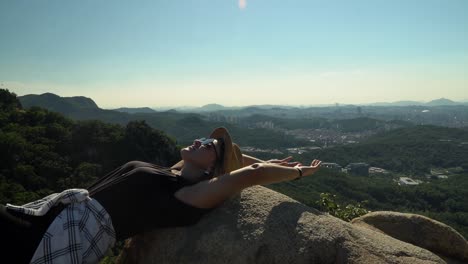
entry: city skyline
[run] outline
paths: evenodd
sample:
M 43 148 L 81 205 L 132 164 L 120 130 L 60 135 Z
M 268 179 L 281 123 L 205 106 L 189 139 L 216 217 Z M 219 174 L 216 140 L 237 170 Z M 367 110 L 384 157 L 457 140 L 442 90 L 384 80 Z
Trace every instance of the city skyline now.
M 63 96 L 84 96 L 92 98 L 101 108 L 140 107 L 200 106 L 212 103 L 230 106 L 260 105 L 264 104 L 285 105 L 357 104 L 408 100 L 415 101 L 428 101 L 439 98 L 447 98 L 456 101 L 468 101 L 468 18 L 465 14 L 468 9 L 468 2 L 459 0 L 378 1 L 364 0 L 352 1 L 296 1 L 292 3 L 274 0 L 266 1 L 233 0 L 229 1 L 143 1 L 136 4 L 130 2 L 90 1 L 71 2 L 51 1 L 44 3 L 28 1 L 0 2 L 0 58 L 0 86 L 20 95 L 50 92 Z

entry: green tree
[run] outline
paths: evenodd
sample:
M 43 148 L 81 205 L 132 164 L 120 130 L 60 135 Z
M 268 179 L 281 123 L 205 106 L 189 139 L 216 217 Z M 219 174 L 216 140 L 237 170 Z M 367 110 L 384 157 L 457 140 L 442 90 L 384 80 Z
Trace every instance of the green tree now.
M 337 196 L 329 193 L 320 193 L 320 199 L 315 203 L 323 210 L 330 213 L 330 214 L 343 220 L 348 222 L 357 217 L 367 214 L 369 211 L 364 207 L 365 201 L 359 203 L 343 205 L 336 202 Z
M 12 93 L 7 89 L 0 89 L 0 111 L 11 111 L 17 109 L 22 109 L 21 104 L 19 100 L 17 98 L 16 94 Z

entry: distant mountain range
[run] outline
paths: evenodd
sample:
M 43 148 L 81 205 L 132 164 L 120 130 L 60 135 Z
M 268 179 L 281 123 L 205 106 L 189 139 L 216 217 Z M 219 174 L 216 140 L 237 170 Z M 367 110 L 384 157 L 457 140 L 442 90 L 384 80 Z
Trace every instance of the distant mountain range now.
M 260 110 L 271 109 L 275 110 L 282 109 L 303 108 L 312 107 L 328 107 L 337 106 L 334 104 L 314 105 L 306 106 L 275 105 L 264 105 L 236 106 L 231 107 L 225 106 L 218 104 L 208 104 L 201 107 L 192 107 L 188 106 L 180 107 L 174 107 L 169 109 L 178 111 L 183 112 L 209 112 L 229 110 L 238 110 L 242 109 L 253 110 Z M 463 105 L 468 105 L 468 102 L 459 102 L 453 101 L 449 99 L 444 98 L 440 98 L 428 102 L 416 101 L 407 101 L 385 102 L 381 102 L 365 104 L 337 104 L 343 106 L 440 106 Z M 168 109 L 170 108 L 161 108 L 164 109 Z
M 376 103 L 366 104 L 364 105 L 381 106 L 414 106 L 412 105 L 421 106 L 437 106 L 458 105 L 467 105 L 468 103 L 468 102 L 459 102 L 453 101 L 449 99 L 444 98 L 440 98 L 428 102 L 412 101 L 406 101 L 386 102 L 380 102 Z
M 44 94 L 40 95 L 28 95 L 18 97 L 23 106 L 27 108 L 37 106 L 61 113 L 68 117 L 78 120 L 97 120 L 124 125 L 133 120 L 144 120 L 150 125 L 176 137 L 181 142 L 187 143 L 197 136 L 208 134 L 212 128 L 219 126 L 227 126 L 232 133 L 239 135 L 263 135 L 261 143 L 257 137 L 240 136 L 236 141 L 244 145 L 268 147 L 271 139 L 280 145 L 297 145 L 304 144 L 303 140 L 293 139 L 271 129 L 267 129 L 264 124 L 273 122 L 275 127 L 293 129 L 305 129 L 312 128 L 335 129 L 351 132 L 390 126 L 409 126 L 410 123 L 403 121 L 382 121 L 366 117 L 342 120 L 344 113 L 338 113 L 341 119 L 333 120 L 325 118 L 309 116 L 304 116 L 304 113 L 298 113 L 298 118 L 290 118 L 283 113 L 288 112 L 306 111 L 308 109 L 293 108 L 271 105 L 265 106 L 252 106 L 231 110 L 221 105 L 212 104 L 201 107 L 206 113 L 201 112 L 181 112 L 173 110 L 157 111 L 147 107 L 137 108 L 119 108 L 114 110 L 100 109 L 90 98 L 82 97 L 62 97 L 52 94 Z M 352 113 L 356 112 L 352 106 Z M 249 139 L 256 138 L 254 142 Z
M 238 106 L 225 106 L 218 104 L 209 104 L 201 106 L 202 107 L 190 106 L 168 107 L 159 107 L 151 108 L 157 111 L 167 111 L 192 112 L 200 113 L 207 112 L 223 111 L 236 110 L 241 110 L 245 109 L 249 110 L 254 110 L 277 109 L 288 109 L 297 108 L 298 106 L 274 105 L 268 105 L 270 104 L 262 105 Z
M 23 105 L 24 107 L 39 106 L 45 107 L 51 110 L 66 113 L 87 109 L 100 109 L 94 101 L 90 98 L 82 96 L 66 97 L 61 97 L 52 93 L 46 93 L 38 95 L 31 94 L 18 97 Z M 254 112 L 268 109 L 277 110 L 282 110 L 298 108 L 305 108 L 305 106 L 267 105 L 233 106 L 225 106 L 218 104 L 209 104 L 199 107 L 188 106 L 174 107 L 161 107 L 157 108 L 143 107 L 137 107 L 133 108 L 129 107 L 124 107 L 108 110 L 113 110 L 132 114 L 137 113 L 149 113 L 170 111 L 199 113 L 232 110 L 245 110 Z M 468 102 L 458 102 L 444 98 L 440 98 L 428 102 L 412 101 L 381 102 L 366 104 L 338 104 L 342 106 L 428 106 L 443 106 L 464 105 L 468 105 Z M 335 105 L 323 105 L 314 107 L 322 107 L 333 106 Z M 307 106 L 311 107 L 315 106 Z
M 153 113 L 157 112 L 157 111 L 151 108 L 147 107 L 129 108 L 127 107 L 123 107 L 115 109 L 110 109 L 116 111 L 130 113 Z

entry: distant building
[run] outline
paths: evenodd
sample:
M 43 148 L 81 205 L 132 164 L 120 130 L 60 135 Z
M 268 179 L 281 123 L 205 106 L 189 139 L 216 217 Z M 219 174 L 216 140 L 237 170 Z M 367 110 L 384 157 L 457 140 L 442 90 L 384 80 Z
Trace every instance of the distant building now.
M 281 154 L 282 156 L 283 152 L 279 151 L 281 150 L 275 149 L 270 152 L 273 154 Z
M 408 177 L 400 177 L 398 183 L 400 185 L 405 185 L 403 186 L 410 185 L 418 185 L 419 183 L 412 179 Z
M 382 168 L 376 167 L 369 167 L 369 174 L 375 174 L 373 175 L 382 174 L 389 174 L 390 172 Z
M 445 175 L 443 174 L 447 173 L 447 171 L 443 169 L 438 168 L 440 169 L 431 168 L 430 173 L 432 176 Z
M 431 175 L 426 175 L 426 178 L 429 179 L 448 179 L 448 176 L 443 174 L 433 174 Z
M 289 153 L 298 154 L 300 155 L 304 153 L 307 153 L 310 148 L 308 147 L 301 147 L 297 148 L 287 148 L 287 150 Z M 313 148 L 315 147 L 310 147 Z M 318 148 L 320 149 L 319 146 Z
M 319 150 L 323 148 L 316 146 L 311 146 L 309 147 L 305 147 L 306 149 L 311 150 Z
M 361 162 L 357 163 L 352 163 L 348 164 L 345 168 L 348 173 L 361 176 L 368 176 L 369 174 L 369 164 Z
M 338 171 L 341 172 L 342 170 L 342 166 L 336 163 L 326 162 L 322 162 L 321 165 L 321 167 L 324 167 L 334 171 Z

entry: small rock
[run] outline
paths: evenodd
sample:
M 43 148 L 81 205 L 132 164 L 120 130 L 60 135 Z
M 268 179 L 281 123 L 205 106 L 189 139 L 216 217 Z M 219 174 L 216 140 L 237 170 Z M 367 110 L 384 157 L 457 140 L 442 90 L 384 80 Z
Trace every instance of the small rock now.
M 379 211 L 370 213 L 352 220 L 351 223 L 376 230 L 395 238 L 429 250 L 436 253 L 464 261 L 468 263 L 468 244 L 464 237 L 451 227 L 447 225 L 427 217 L 421 215 L 386 211 Z

